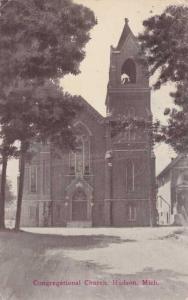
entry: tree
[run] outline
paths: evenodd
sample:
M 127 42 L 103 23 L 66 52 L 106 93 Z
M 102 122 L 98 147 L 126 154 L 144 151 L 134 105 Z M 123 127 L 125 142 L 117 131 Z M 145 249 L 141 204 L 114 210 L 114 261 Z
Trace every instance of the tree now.
M 154 84 L 154 89 L 159 89 L 160 87 L 168 82 L 173 82 L 177 90 L 169 95 L 173 96 L 174 102 L 178 108 L 171 111 L 170 109 L 165 110 L 165 114 L 169 114 L 169 119 L 168 126 L 162 126 L 160 131 L 161 139 L 165 141 L 173 147 L 178 152 L 187 151 L 188 149 L 187 129 L 188 129 L 187 123 L 188 101 L 188 7 L 181 5 L 177 6 L 168 6 L 161 15 L 156 15 L 144 21 L 143 24 L 145 28 L 144 33 L 139 35 L 142 50 L 146 56 L 150 69 L 150 75 L 156 74 L 157 78 Z
M 0 189 L 0 228 L 4 228 L 5 226 L 5 200 L 9 199 L 10 193 L 7 193 L 7 186 L 8 184 L 6 179 L 7 163 L 9 158 L 13 157 L 17 157 L 18 153 L 17 148 L 13 145 L 15 138 L 14 140 L 15 135 L 13 133 L 15 129 L 16 128 L 11 128 L 11 126 L 2 125 L 1 127 L 0 136 L 2 140 L 2 142 L 0 148 L 0 149 L 2 168 L 0 179 L 0 184 L 1 182 Z
M 72 122 L 79 107 L 79 97 L 73 97 L 68 94 L 63 94 L 60 87 L 49 81 L 42 85 L 43 86 L 28 87 L 27 91 L 25 95 L 24 102 L 27 108 L 24 109 L 24 113 L 20 114 L 19 105 L 10 111 L 12 112 L 11 120 L 14 121 L 17 128 L 17 139 L 19 139 L 21 143 L 20 152 L 20 172 L 18 194 L 18 198 L 16 220 L 16 229 L 19 229 L 20 222 L 22 198 L 24 181 L 24 176 L 25 164 L 29 147 L 33 139 L 37 141 L 43 141 L 48 140 L 56 146 L 65 147 L 73 147 L 74 143 L 74 138 L 72 128 Z M 19 98 L 19 95 L 13 94 L 13 99 Z M 23 96 L 23 91 L 21 93 Z M 8 118 L 10 117 L 10 112 Z
M 71 73 L 75 75 L 79 73 L 79 65 L 85 55 L 84 48 L 89 39 L 89 31 L 96 23 L 93 13 L 89 9 L 74 3 L 70 0 L 30 0 L 26 1 L 22 0 L 10 0 L 1 8 L 0 31 L 1 38 L 0 43 L 1 53 L 4 54 L 2 64 L 5 68 L 5 70 L 1 68 L 1 72 L 5 77 L 1 79 L 1 84 L 11 79 L 14 80 L 16 75 L 22 78 L 61 78 L 66 74 Z M 10 69 L 7 75 L 7 71 L 7 63 Z
M 1 125 L 6 128 L 9 135 L 12 139 L 11 145 L 17 140 L 21 141 L 20 152 L 20 173 L 16 227 L 19 229 L 21 205 L 23 189 L 24 168 L 26 156 L 30 141 L 34 137 L 40 139 L 51 136 L 51 140 L 58 143 L 62 142 L 69 144 L 71 135 L 71 121 L 75 114 L 75 106 L 71 100 L 70 95 L 64 94 L 58 87 L 59 79 L 69 73 L 71 73 L 75 75 L 79 73 L 79 65 L 85 55 L 84 47 L 89 39 L 89 31 L 96 23 L 93 13 L 88 9 L 80 5 L 75 4 L 68 0 L 31 0 L 27 1 L 21 0 L 2 0 L 0 23 L 0 47 L 1 51 L 0 62 L 0 73 Z
M 6 185 L 5 189 L 6 201 L 5 205 L 11 205 L 15 199 L 15 196 L 12 190 L 12 185 L 10 180 L 6 180 Z M 1 174 L 0 176 L 0 181 L 1 179 Z
M 14 201 L 15 197 L 12 191 L 12 186 L 10 181 L 8 180 L 6 180 L 5 191 L 5 193 L 6 197 L 5 197 L 7 205 L 8 204 L 10 204 Z M 0 173 L 0 183 L 1 181 L 2 173 L 1 175 Z

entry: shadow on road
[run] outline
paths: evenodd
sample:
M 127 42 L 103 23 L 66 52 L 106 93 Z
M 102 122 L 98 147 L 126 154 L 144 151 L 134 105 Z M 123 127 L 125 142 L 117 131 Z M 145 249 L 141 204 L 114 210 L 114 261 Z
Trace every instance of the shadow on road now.
M 112 274 L 109 266 L 99 264 L 89 261 L 77 261 L 72 258 L 68 258 L 64 256 L 63 249 L 79 249 L 83 250 L 103 247 L 107 247 L 113 243 L 122 243 L 137 242 L 134 240 L 122 239 L 118 237 L 101 235 L 85 236 L 66 236 L 39 234 L 20 232 L 21 233 L 0 234 L 1 250 L 0 261 L 1 265 L 0 280 L 0 293 L 2 299 L 11 300 L 44 300 L 120 300 L 169 300 L 185 300 L 188 296 L 188 274 L 182 274 L 168 269 L 160 270 L 162 269 L 155 270 L 146 266 L 142 271 L 134 274 L 128 274 L 125 269 L 125 274 Z M 33 286 L 33 280 L 46 281 L 70 281 L 81 280 L 81 286 L 75 286 L 67 285 L 59 287 L 55 286 Z M 142 280 L 155 280 L 160 284 L 156 285 L 143 285 Z M 97 282 L 106 282 L 107 284 L 85 285 L 85 280 L 89 280 Z M 120 283 L 126 281 L 136 281 L 138 285 L 124 284 Z M 134 259 L 134 252 L 132 257 L 121 257 L 122 261 L 126 259 Z M 117 283 L 113 286 L 113 280 Z
M 112 236 L 101 234 L 89 236 L 83 235 L 67 236 L 51 234 L 41 234 L 25 232 L 14 233 L 13 231 L 9 233 L 0 233 L 0 239 L 5 242 L 7 242 L 19 239 L 19 248 L 22 244 L 24 246 L 28 244 L 30 247 L 35 249 L 52 248 L 59 249 L 57 248 L 65 249 L 69 248 L 74 249 L 76 248 L 82 250 L 87 250 L 90 248 L 94 248 L 107 247 L 109 244 L 116 243 L 137 242 L 133 239 L 121 239 L 120 237 Z

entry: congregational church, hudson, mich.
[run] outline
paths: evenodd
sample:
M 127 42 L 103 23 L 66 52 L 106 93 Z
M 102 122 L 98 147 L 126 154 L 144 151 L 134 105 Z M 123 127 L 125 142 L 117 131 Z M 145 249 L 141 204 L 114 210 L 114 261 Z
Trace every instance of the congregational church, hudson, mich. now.
M 155 175 L 155 157 L 152 150 L 151 135 L 147 130 L 127 128 L 113 136 L 111 131 L 110 118 L 114 120 L 122 115 L 129 117 L 137 117 L 146 120 L 152 120 L 150 104 L 150 90 L 146 64 L 141 63 L 139 58 L 140 52 L 137 40 L 129 28 L 128 22 L 125 18 L 125 24 L 117 48 L 111 47 L 110 58 L 109 83 L 107 88 L 106 105 L 107 114 L 105 118 L 83 99 L 82 110 L 74 120 L 74 127 L 77 138 L 77 147 L 75 151 L 56 150 L 49 143 L 43 144 L 35 143 L 31 144 L 36 154 L 31 161 L 26 164 L 21 219 L 21 226 L 70 226 L 74 227 L 105 226 L 119 226 L 123 227 L 138 226 L 148 226 L 155 224 L 156 214 Z

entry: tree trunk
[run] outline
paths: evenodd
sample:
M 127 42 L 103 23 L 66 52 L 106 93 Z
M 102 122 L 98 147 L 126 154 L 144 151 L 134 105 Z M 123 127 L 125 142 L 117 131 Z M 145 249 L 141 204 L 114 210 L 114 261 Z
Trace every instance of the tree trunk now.
M 3 154 L 2 157 L 2 169 L 1 180 L 0 197 L 0 229 L 4 229 L 5 227 L 5 198 L 6 182 L 6 178 L 7 164 L 8 158 L 6 154 Z
M 21 212 L 22 203 L 23 191 L 24 183 L 25 165 L 25 160 L 27 149 L 26 143 L 22 142 L 21 145 L 20 163 L 19 177 L 18 194 L 17 203 L 16 220 L 15 225 L 15 229 L 17 232 L 20 228 Z

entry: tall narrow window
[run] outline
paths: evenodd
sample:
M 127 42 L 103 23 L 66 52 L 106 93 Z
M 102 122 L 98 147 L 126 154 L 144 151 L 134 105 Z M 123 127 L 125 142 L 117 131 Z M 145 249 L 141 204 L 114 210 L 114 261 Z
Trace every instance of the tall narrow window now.
M 137 215 L 137 210 L 136 206 L 130 205 L 128 207 L 128 220 L 131 221 L 136 221 Z
M 43 169 L 42 171 L 43 173 L 43 179 L 42 184 L 43 184 L 42 188 L 43 190 L 43 194 L 45 194 L 49 193 L 50 181 L 50 169 L 49 162 L 47 160 L 43 160 L 43 167 L 42 165 Z
M 43 194 L 45 194 L 46 190 L 46 162 L 47 161 L 43 160 Z
M 58 222 L 61 217 L 61 205 L 56 205 L 56 216 L 58 220 Z
M 69 153 L 69 163 L 70 171 L 70 175 L 75 175 L 76 165 L 75 166 L 76 162 L 76 153 L 72 151 Z
M 37 215 L 37 208 L 33 206 L 30 206 L 29 209 L 29 218 L 34 219 L 36 219 Z
M 31 166 L 30 169 L 30 192 L 32 193 L 36 193 L 37 191 L 37 166 Z
M 90 143 L 89 138 L 88 136 L 84 138 L 84 175 L 89 175 L 90 173 Z
M 136 134 L 135 129 L 129 128 L 127 128 L 126 131 L 126 137 L 128 141 L 134 141 L 136 137 Z
M 79 176 L 88 175 L 90 172 L 90 145 L 88 137 L 83 135 L 84 136 L 78 136 L 77 139 L 76 144 L 76 148 L 74 152 L 72 150 L 69 154 L 69 158 L 70 174 Z
M 134 163 L 130 160 L 127 160 L 126 167 L 126 191 L 129 192 L 133 192 L 135 187 L 134 177 L 135 177 Z
M 84 158 L 84 154 L 83 141 L 81 137 L 80 136 L 77 140 L 76 151 L 76 173 L 77 175 L 81 175 L 83 174 Z

